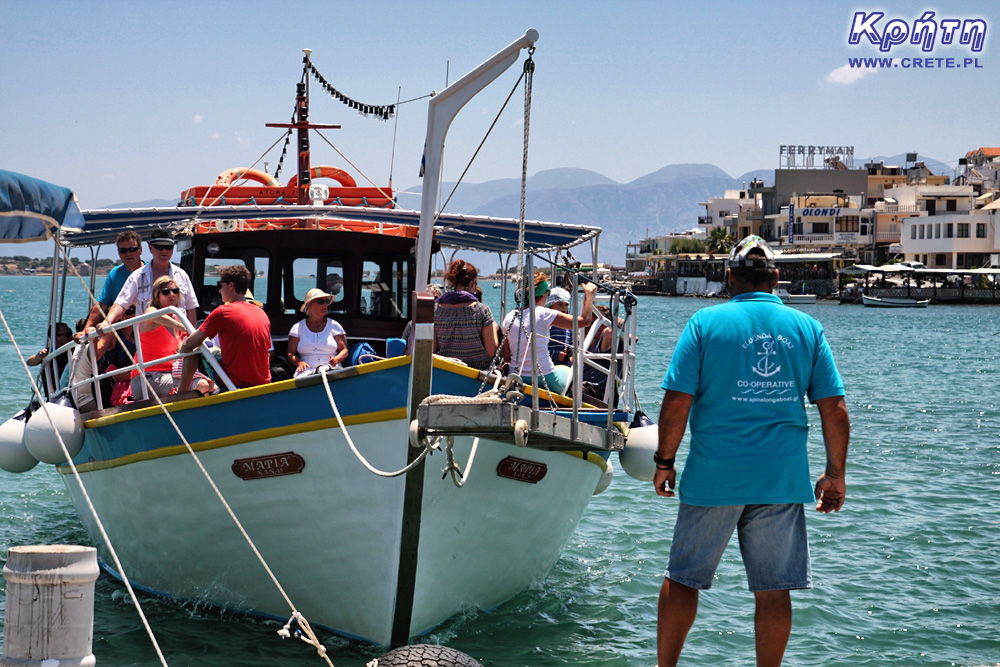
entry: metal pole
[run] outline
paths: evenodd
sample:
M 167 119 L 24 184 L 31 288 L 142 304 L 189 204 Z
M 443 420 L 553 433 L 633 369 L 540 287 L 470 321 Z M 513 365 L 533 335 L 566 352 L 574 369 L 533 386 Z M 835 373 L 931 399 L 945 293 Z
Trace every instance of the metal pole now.
M 578 416 L 582 398 L 582 380 L 583 364 L 580 346 L 580 329 L 577 323 L 579 311 L 578 298 L 578 276 L 576 272 L 572 272 L 571 289 L 571 314 L 573 322 L 572 331 L 572 375 L 573 379 L 572 396 L 572 421 L 570 427 L 570 436 L 573 441 L 578 440 Z
M 529 309 L 529 333 L 526 337 L 529 350 L 528 350 L 531 367 L 531 382 L 533 389 L 531 420 L 530 428 L 538 429 L 538 417 L 540 406 L 540 391 L 536 349 L 536 342 L 537 334 L 536 330 L 534 282 L 533 253 L 527 253 L 526 274 L 524 284 L 524 297 L 527 301 Z

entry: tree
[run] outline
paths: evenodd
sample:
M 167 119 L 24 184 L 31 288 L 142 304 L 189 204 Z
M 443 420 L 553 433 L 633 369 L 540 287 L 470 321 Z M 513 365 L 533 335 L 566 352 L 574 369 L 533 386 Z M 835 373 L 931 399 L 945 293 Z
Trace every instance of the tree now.
M 707 239 L 707 244 L 708 252 L 715 254 L 719 254 L 728 253 L 734 245 L 735 239 L 729 235 L 724 227 L 713 227 Z
M 677 239 L 672 241 L 668 253 L 673 254 L 689 253 L 693 254 L 706 252 L 705 245 L 702 241 L 695 239 Z

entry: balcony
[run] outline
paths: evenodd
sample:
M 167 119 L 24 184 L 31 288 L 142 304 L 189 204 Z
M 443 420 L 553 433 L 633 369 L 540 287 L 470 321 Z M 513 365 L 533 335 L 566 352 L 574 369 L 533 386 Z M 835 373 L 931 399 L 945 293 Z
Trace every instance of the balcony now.
M 898 231 L 890 231 L 886 232 L 876 232 L 876 242 L 883 243 L 899 243 L 901 239 L 900 232 Z

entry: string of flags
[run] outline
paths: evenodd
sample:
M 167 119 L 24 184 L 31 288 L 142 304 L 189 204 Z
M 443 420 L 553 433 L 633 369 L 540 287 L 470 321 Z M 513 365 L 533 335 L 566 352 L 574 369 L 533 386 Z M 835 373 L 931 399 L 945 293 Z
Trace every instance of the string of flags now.
M 316 81 L 325 89 L 330 96 L 351 108 L 358 110 L 360 115 L 365 116 L 373 116 L 380 120 L 387 120 L 391 118 L 395 115 L 395 105 L 370 105 L 361 103 L 343 94 L 326 81 L 311 62 L 307 60 L 306 65 Z

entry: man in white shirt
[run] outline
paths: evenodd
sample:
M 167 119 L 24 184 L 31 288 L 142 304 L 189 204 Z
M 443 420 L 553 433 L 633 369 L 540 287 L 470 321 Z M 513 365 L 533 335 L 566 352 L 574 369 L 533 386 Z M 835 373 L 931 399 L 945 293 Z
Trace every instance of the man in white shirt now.
M 137 314 L 142 314 L 149 306 L 152 295 L 152 286 L 156 279 L 168 274 L 181 290 L 184 300 L 182 305 L 186 310 L 188 320 L 193 323 L 196 321 L 196 309 L 199 304 L 192 284 L 186 272 L 178 266 L 170 262 L 175 244 L 171 233 L 166 230 L 157 230 L 152 233 L 148 245 L 153 259 L 148 264 L 130 274 L 109 311 L 105 320 L 98 325 L 98 329 L 109 326 L 118 320 L 124 311 L 134 304 Z

